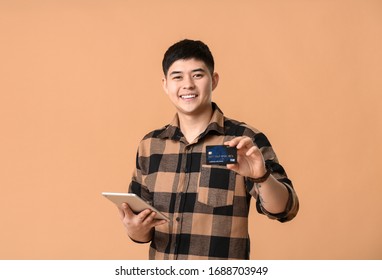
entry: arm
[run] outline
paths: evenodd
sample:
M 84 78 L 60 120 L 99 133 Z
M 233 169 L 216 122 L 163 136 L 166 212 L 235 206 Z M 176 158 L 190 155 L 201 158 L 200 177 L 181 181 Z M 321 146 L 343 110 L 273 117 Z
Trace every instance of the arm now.
M 227 165 L 227 168 L 232 170 L 245 177 L 254 179 L 263 177 L 267 172 L 264 159 L 262 153 L 249 137 L 244 136 L 240 137 L 237 137 L 223 144 L 238 148 L 238 164 L 231 164 Z M 267 212 L 274 214 L 282 213 L 286 210 L 289 197 L 289 193 L 286 186 L 271 175 L 262 183 L 255 183 L 255 186 L 257 193 L 262 205 Z
M 129 237 L 134 241 L 140 243 L 146 243 L 151 241 L 155 227 L 163 224 L 168 221 L 154 219 L 155 213 L 148 209 L 145 210 L 135 215 L 130 208 L 125 202 L 117 209 L 119 210 L 120 218 L 124 226 Z M 151 201 L 152 197 L 147 187 L 143 184 L 144 180 L 144 176 L 142 173 L 147 174 L 144 170 L 142 172 L 142 166 L 147 166 L 140 163 L 139 150 L 136 156 L 136 165 L 129 188 L 129 192 L 135 193 L 140 197 L 147 201 Z

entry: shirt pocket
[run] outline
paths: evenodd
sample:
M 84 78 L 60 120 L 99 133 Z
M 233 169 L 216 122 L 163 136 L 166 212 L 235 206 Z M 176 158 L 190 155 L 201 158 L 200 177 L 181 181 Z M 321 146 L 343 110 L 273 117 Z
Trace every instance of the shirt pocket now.
M 205 204 L 212 207 L 216 207 L 229 206 L 233 204 L 236 177 L 236 173 L 228 169 L 224 166 L 220 166 L 202 165 L 201 170 L 199 177 L 198 184 L 198 202 Z

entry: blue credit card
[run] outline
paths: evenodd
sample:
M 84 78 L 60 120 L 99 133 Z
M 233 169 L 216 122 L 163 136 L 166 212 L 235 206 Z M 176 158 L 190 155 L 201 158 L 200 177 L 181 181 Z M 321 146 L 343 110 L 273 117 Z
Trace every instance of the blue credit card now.
M 237 163 L 237 151 L 236 147 L 231 147 L 224 145 L 214 145 L 210 146 L 206 146 L 206 163 L 211 165 L 214 164 L 221 165 L 232 164 Z

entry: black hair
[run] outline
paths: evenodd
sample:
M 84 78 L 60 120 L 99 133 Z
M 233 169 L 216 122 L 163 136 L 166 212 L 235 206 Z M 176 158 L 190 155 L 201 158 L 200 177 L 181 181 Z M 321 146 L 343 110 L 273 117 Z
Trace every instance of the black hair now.
M 190 59 L 195 58 L 193 59 L 199 60 L 205 63 L 211 74 L 212 75 L 214 71 L 214 59 L 211 52 L 206 44 L 201 41 L 197 40 L 184 39 L 176 43 L 169 47 L 164 56 L 162 63 L 163 72 L 167 77 L 168 70 L 175 61 L 182 59 Z

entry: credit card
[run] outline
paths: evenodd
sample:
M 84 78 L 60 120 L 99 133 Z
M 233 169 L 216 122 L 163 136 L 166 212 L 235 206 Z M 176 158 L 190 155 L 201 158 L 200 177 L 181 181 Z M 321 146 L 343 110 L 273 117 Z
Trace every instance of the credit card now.
M 236 147 L 231 147 L 224 145 L 213 145 L 209 146 L 206 146 L 206 163 L 212 165 L 214 164 L 219 165 L 233 164 L 237 162 L 237 151 Z

